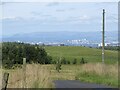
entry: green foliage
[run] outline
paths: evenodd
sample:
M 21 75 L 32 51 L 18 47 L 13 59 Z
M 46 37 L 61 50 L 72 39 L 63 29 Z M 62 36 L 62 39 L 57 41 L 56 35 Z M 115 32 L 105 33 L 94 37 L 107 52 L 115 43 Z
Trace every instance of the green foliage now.
M 67 64 L 70 64 L 70 61 L 68 59 Z
M 56 60 L 52 60 L 51 64 L 57 64 L 57 61 Z
M 65 58 L 62 58 L 61 63 L 62 64 L 67 64 L 67 62 Z
M 75 58 L 72 63 L 73 64 L 77 64 L 77 59 Z
M 56 66 L 56 70 L 60 73 L 59 69 L 60 71 L 61 69 L 61 62 L 62 61 L 58 60 Z
M 84 59 L 83 57 L 80 62 L 80 64 L 84 64 L 87 63 Z
M 3 43 L 2 44 L 2 62 L 4 67 L 7 68 L 12 68 L 13 66 L 13 65 L 17 64 L 15 65 L 19 64 L 18 65 L 23 63 L 23 58 L 26 58 L 27 61 L 25 62 L 29 63 L 33 63 L 31 62 L 35 63 L 46 64 L 50 64 L 52 61 L 52 57 L 47 55 L 47 53 L 44 48 L 41 47 L 37 45 L 33 45 L 21 43 L 11 42 L 5 42 Z
M 63 57 L 67 60 L 69 60 L 72 64 L 72 62 L 75 57 L 78 61 L 79 60 L 78 64 L 80 64 L 80 60 L 83 56 L 85 60 L 86 61 L 91 63 L 102 62 L 101 58 L 102 56 L 102 51 L 101 49 L 91 48 L 79 46 L 59 46 L 61 47 L 55 46 L 45 46 L 45 50 L 52 56 L 53 60 L 57 60 L 57 56 L 58 58 L 62 52 L 61 58 L 62 57 Z M 117 51 L 109 50 L 105 50 L 105 63 L 108 64 L 116 64 L 114 63 L 118 62 L 118 53 Z
M 84 72 L 82 73 L 78 73 L 80 74 L 76 75 L 75 79 L 78 80 L 82 81 L 83 82 L 87 82 L 101 84 L 105 84 L 111 86 L 118 86 L 118 81 L 117 83 L 118 80 L 117 79 L 112 77 L 108 75 L 100 75 L 93 72 Z
M 118 46 L 105 46 L 105 50 L 115 50 L 116 51 L 120 50 L 120 47 Z M 99 47 L 99 49 L 102 49 L 102 47 Z

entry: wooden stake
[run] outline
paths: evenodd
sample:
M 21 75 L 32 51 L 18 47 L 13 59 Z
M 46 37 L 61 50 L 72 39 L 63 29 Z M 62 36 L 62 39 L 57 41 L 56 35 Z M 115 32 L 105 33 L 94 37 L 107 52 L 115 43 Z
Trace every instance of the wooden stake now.
M 26 88 L 26 58 L 23 58 L 23 88 Z
M 2 90 L 6 90 L 7 88 L 8 81 L 9 75 L 9 73 L 4 73 L 2 84 Z

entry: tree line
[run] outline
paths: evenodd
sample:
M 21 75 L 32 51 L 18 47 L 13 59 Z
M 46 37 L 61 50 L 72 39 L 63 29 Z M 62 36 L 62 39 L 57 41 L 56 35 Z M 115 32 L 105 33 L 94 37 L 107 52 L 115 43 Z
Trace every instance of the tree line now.
M 23 58 L 26 58 L 26 63 L 31 64 L 31 63 L 46 64 L 57 64 L 57 60 L 53 60 L 51 56 L 48 55 L 44 48 L 44 46 L 34 45 L 24 43 L 10 42 L 3 42 L 2 45 L 2 64 L 4 68 L 10 68 L 8 69 L 15 67 L 15 66 L 17 67 L 22 65 L 23 63 Z M 80 59 L 79 63 L 78 60 L 75 58 L 72 60 L 71 61 L 66 59 L 65 57 L 62 57 L 60 61 L 61 64 L 77 64 L 77 63 L 81 64 L 88 63 L 83 59 L 85 58 Z
M 52 57 L 47 55 L 47 53 L 44 48 L 37 45 L 25 44 L 25 43 L 9 42 L 3 42 L 2 45 L 2 63 L 3 67 L 7 68 L 11 68 L 12 67 L 16 64 L 21 65 L 19 64 L 23 64 L 23 58 L 26 58 L 26 62 L 29 63 L 35 63 L 46 64 L 50 64 L 52 60 Z
M 120 46 L 105 46 L 104 49 L 107 50 L 112 50 L 119 51 L 120 50 Z M 102 49 L 102 47 L 99 47 L 99 49 Z

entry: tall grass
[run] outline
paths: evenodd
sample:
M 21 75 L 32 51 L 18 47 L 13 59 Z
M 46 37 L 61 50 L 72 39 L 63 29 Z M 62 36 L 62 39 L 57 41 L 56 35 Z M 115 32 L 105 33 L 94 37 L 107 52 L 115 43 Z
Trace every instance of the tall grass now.
M 110 65 L 100 64 L 102 63 L 92 64 L 93 63 L 89 64 L 82 65 L 81 70 L 81 72 L 78 72 L 77 76 L 76 74 L 76 79 L 87 82 L 97 83 L 100 84 L 104 84 L 117 87 L 118 85 L 118 64 Z
M 53 65 L 49 65 L 31 64 L 27 64 L 26 69 L 26 88 L 50 88 L 54 87 L 53 82 L 55 80 L 74 80 L 76 79 L 85 82 L 89 82 L 101 84 L 104 84 L 117 87 L 118 83 L 118 64 L 109 65 L 107 64 L 103 65 L 102 63 L 86 63 L 88 64 L 79 65 L 81 64 L 73 65 L 62 65 L 62 70 L 60 70 L 60 73 L 57 72 L 55 68 L 57 66 Z M 5 71 L 10 73 L 9 81 L 8 86 L 8 88 L 22 88 L 23 86 L 23 70 L 19 68 L 18 69 L 12 70 L 5 70 Z
M 0 67 L 0 90 L 2 89 L 2 69 Z
M 36 64 L 29 65 L 29 63 L 26 67 L 26 88 L 51 88 L 52 86 L 52 82 L 49 77 L 50 75 L 50 74 L 49 70 L 48 70 L 44 68 L 43 67 L 43 66 Z M 8 88 L 23 88 L 23 80 L 24 82 L 23 77 L 23 70 L 21 69 L 18 69 L 14 70 L 8 70 L 8 71 L 10 74 L 8 86 Z

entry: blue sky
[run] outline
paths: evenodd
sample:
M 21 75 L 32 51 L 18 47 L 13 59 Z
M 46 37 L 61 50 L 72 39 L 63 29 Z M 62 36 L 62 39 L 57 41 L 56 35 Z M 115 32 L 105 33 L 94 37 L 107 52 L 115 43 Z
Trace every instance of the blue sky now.
M 106 11 L 106 31 L 117 31 L 118 29 L 118 3 L 116 2 L 109 2 L 111 3 L 105 2 L 107 3 L 99 2 L 56 2 L 45 2 L 33 3 L 35 2 L 29 3 L 12 3 L 8 2 L 10 3 L 3 3 L 1 4 L 2 8 L 2 16 L 0 16 L 0 23 L 2 23 L 3 36 L 4 35 L 13 35 L 17 33 L 21 33 L 38 32 L 44 32 L 63 31 L 67 31 L 82 32 L 101 31 L 102 29 L 102 9 L 104 8 Z

